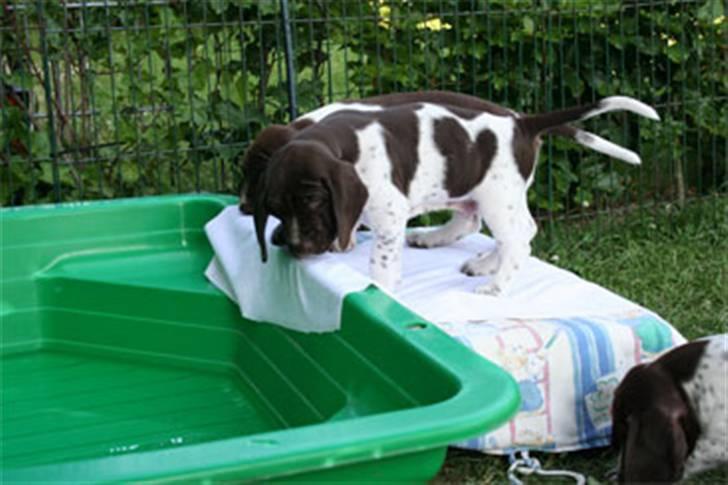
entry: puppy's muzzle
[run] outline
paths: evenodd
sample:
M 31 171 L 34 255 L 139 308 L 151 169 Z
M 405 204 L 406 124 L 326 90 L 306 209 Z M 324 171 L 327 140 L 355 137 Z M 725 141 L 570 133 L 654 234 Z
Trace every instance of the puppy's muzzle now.
M 288 238 L 283 224 L 279 224 L 275 229 L 271 237 L 271 243 L 280 247 L 287 247 L 289 251 L 294 257 L 299 258 L 311 255 L 324 253 L 325 249 L 319 249 L 315 243 L 305 240 L 301 240 L 293 242 Z

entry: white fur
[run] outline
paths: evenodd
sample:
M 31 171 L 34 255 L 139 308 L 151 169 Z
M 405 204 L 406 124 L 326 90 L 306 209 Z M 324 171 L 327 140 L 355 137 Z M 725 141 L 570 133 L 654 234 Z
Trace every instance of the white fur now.
M 296 245 L 300 243 L 300 227 L 297 220 L 294 216 L 290 222 L 290 227 L 288 237 L 290 244 Z
M 582 145 L 609 156 L 619 159 L 631 164 L 636 165 L 641 164 L 641 158 L 634 152 L 625 148 L 615 144 L 592 133 L 581 130 L 576 131 L 575 140 Z
M 377 239 L 373 248 L 370 260 L 370 276 L 381 285 L 388 289 L 392 289 L 398 284 L 401 277 L 401 254 L 405 239 L 405 230 L 410 211 L 407 199 L 391 181 L 391 164 L 388 158 L 382 126 L 375 122 L 356 132 L 359 144 L 360 157 L 355 166 L 357 173 L 368 190 L 369 196 L 363 210 L 362 221 L 374 230 Z
M 660 117 L 654 109 L 648 105 L 630 97 L 622 96 L 613 96 L 602 99 L 599 103 L 599 107 L 586 113 L 581 119 L 584 120 L 607 112 L 616 111 L 629 111 L 648 118 L 659 121 Z
M 304 119 L 314 121 L 312 122 L 317 122 L 330 115 L 338 111 L 346 110 L 365 111 L 369 112 L 376 111 L 380 111 L 384 108 L 379 105 L 359 103 L 346 103 L 336 102 L 324 106 L 297 118 L 295 121 L 304 120 Z
M 686 461 L 685 466 L 685 476 L 689 476 L 715 467 L 728 462 L 728 333 L 711 338 L 699 363 L 695 374 L 691 380 L 683 383 L 683 387 L 699 422 L 701 432 L 693 451 Z

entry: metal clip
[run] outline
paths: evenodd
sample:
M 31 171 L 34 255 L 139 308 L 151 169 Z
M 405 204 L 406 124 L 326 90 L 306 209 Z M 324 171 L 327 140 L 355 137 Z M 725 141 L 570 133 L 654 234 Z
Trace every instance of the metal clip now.
M 528 450 L 516 450 L 509 455 L 509 459 L 510 465 L 508 471 L 508 477 L 510 485 L 523 485 L 523 482 L 516 477 L 516 473 L 526 476 L 534 474 L 545 476 L 559 476 L 570 477 L 575 480 L 577 485 L 584 485 L 586 481 L 585 477 L 579 473 L 566 470 L 546 470 L 542 468 L 538 459 L 530 457 Z

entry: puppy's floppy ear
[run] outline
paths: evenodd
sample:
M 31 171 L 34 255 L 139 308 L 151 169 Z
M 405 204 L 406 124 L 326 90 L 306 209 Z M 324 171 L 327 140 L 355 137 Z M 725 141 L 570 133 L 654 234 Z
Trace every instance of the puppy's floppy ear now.
M 243 178 L 239 187 L 240 200 L 239 205 L 240 211 L 247 214 L 253 213 L 258 191 L 263 183 L 264 174 L 274 153 L 288 143 L 297 131 L 290 126 L 273 124 L 261 131 L 247 150 L 243 158 L 242 165 Z
M 612 427 L 611 446 L 613 450 L 618 452 L 624 448 L 627 435 L 627 423 L 628 413 L 624 399 L 621 395 L 621 387 L 618 387 L 615 392 L 611 408 L 612 422 Z
M 676 472 L 678 479 L 682 477 L 684 470 L 684 465 L 689 455 L 693 452 L 695 445 L 700 433 L 700 425 L 692 409 L 687 402 L 684 393 L 680 392 L 682 401 L 674 403 L 668 414 L 670 457 L 673 464 L 676 468 Z
M 269 212 L 267 206 L 267 185 L 264 180 L 261 180 L 259 190 L 256 195 L 256 199 L 254 205 L 254 221 L 258 243 L 260 247 L 262 261 L 267 263 L 267 247 L 265 237 L 265 231 L 267 220 L 269 216 Z
M 336 161 L 331 167 L 325 180 L 325 184 L 330 194 L 337 228 L 337 235 L 340 247 L 345 248 L 349 247 L 350 237 L 355 225 L 358 221 L 368 197 L 368 191 L 357 174 L 352 164 L 340 161 Z
M 683 474 L 685 460 L 692 450 L 699 432 L 698 423 L 689 406 L 682 390 L 671 376 L 659 365 L 652 364 L 638 366 L 631 370 L 617 389 L 612 409 L 613 419 L 613 445 L 620 450 L 619 481 L 675 481 L 680 479 Z
M 669 438 L 672 463 L 676 468 L 677 479 L 681 479 L 684 471 L 684 464 L 689 454 L 689 445 L 683 422 L 682 416 L 680 416 L 673 414 L 670 418 Z
M 646 364 L 640 363 L 631 368 L 624 377 L 621 382 L 615 390 L 613 400 L 611 406 L 612 428 L 612 438 L 611 442 L 612 446 L 615 450 L 619 450 L 623 448 L 627 439 L 628 423 L 629 416 L 635 412 L 638 406 L 642 405 L 645 398 L 643 394 L 645 387 L 640 382 L 648 372 Z
M 682 478 L 685 462 L 689 454 L 690 447 L 683 423 L 684 411 L 680 406 L 670 406 L 666 408 L 661 407 L 647 412 L 641 415 L 641 420 L 631 416 L 627 441 L 627 449 L 632 456 L 632 468 L 639 474 L 633 477 L 631 473 L 627 475 L 628 479 L 664 481 L 676 481 Z
M 660 404 L 651 415 L 655 422 L 648 439 L 656 446 L 660 445 L 667 450 L 669 459 L 673 474 L 673 479 L 677 480 L 681 478 L 684 470 L 684 465 L 687 458 L 692 452 L 700 433 L 700 426 L 685 392 L 671 372 L 666 371 L 662 365 L 653 366 L 654 373 L 663 377 L 665 385 L 660 395 Z

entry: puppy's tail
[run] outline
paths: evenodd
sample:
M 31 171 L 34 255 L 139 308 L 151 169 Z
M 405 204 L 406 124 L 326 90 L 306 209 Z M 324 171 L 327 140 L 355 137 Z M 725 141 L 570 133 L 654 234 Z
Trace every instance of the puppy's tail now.
M 574 139 L 577 143 L 632 164 L 640 164 L 641 160 L 637 154 L 589 132 L 566 125 L 569 123 L 582 121 L 607 112 L 616 111 L 629 111 L 654 120 L 660 120 L 659 116 L 653 108 L 633 98 L 622 96 L 612 96 L 589 105 L 569 108 L 561 110 L 519 118 L 517 122 L 523 131 L 534 138 L 541 134 L 549 132 Z
M 593 150 L 634 165 L 641 165 L 641 160 L 638 154 L 628 149 L 607 140 L 593 133 L 567 125 L 563 125 L 546 131 L 548 133 L 563 136 L 572 139 L 578 143 Z

